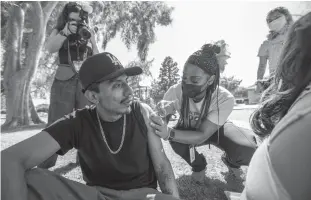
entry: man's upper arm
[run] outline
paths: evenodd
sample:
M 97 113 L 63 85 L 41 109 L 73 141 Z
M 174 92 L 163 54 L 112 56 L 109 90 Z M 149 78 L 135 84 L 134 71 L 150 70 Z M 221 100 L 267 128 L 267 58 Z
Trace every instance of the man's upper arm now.
M 60 147 L 57 141 L 53 139 L 50 134 L 44 131 L 40 132 L 40 133 L 33 136 L 6 149 L 1 152 L 3 158 L 7 157 L 16 161 L 21 164 L 24 168 L 25 170 L 28 169 L 32 168 L 36 166 L 51 156 L 60 149 Z M 2 163 L 6 161 L 2 160 Z
M 167 159 L 163 147 L 160 137 L 159 137 L 155 134 L 153 129 L 150 125 L 150 121 L 149 118 L 153 111 L 152 110 L 147 104 L 142 104 L 141 109 L 148 131 L 147 136 L 148 134 L 148 143 L 149 151 L 151 155 L 153 162 L 154 165 L 160 164 L 163 160 L 163 159 Z
M 60 144 L 60 149 L 57 153 L 61 155 L 63 155 L 73 148 L 77 148 L 78 150 L 79 144 L 79 136 L 82 129 L 82 124 L 80 115 L 86 110 L 81 110 L 83 111 L 75 111 L 61 118 L 48 127 L 43 130 L 47 132 L 58 142 L 59 146 Z

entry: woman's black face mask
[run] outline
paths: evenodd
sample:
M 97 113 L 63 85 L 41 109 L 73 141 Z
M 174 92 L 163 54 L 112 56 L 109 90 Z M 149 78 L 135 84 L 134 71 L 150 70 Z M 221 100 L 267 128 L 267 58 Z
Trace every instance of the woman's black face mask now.
M 194 98 L 198 96 L 204 92 L 205 92 L 208 87 L 209 87 L 208 83 L 201 85 L 187 84 L 184 82 L 182 82 L 182 93 L 186 96 L 190 98 Z

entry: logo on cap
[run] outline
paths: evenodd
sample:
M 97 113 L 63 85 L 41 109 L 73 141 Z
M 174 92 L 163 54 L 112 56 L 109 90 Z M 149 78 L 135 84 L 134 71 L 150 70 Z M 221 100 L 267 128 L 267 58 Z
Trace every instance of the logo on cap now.
M 112 63 L 120 68 L 121 68 L 122 65 L 116 57 L 111 54 L 107 54 L 107 55 L 111 60 Z

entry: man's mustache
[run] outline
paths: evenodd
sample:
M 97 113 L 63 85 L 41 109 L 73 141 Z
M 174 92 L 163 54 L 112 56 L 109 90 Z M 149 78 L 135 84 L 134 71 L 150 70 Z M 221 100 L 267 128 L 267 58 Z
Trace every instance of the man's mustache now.
M 122 100 L 121 99 L 121 103 L 123 103 L 127 101 L 133 101 L 134 97 L 133 99 L 133 96 L 128 96 L 130 97 L 127 97 Z

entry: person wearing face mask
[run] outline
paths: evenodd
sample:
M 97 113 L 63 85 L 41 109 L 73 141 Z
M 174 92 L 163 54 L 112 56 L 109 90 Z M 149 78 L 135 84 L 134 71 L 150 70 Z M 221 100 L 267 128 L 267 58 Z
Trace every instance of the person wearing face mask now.
M 233 110 L 235 100 L 232 94 L 227 90 L 219 85 L 219 81 L 220 71 L 217 56 L 220 52 L 220 47 L 212 44 L 205 44 L 201 49 L 195 52 L 189 57 L 184 66 L 183 73 L 182 82 L 170 87 L 164 96 L 164 106 L 157 111 L 159 116 L 153 115 L 151 118 L 152 121 L 151 126 L 156 130 L 155 133 L 165 140 L 169 140 L 171 145 L 175 152 L 179 155 L 192 167 L 193 175 L 193 179 L 201 184 L 204 180 L 207 162 L 204 156 L 196 151 L 196 147 L 212 143 L 224 150 L 224 154 L 222 157 L 223 162 L 228 166 L 230 171 L 234 172 L 239 171 L 240 166 L 249 164 L 251 158 L 257 147 L 255 138 L 252 131 L 247 129 L 241 128 L 228 121 L 228 117 Z M 176 126 L 173 128 L 168 127 L 167 123 L 174 112 L 178 111 L 180 117 Z M 166 118 L 166 123 L 160 118 Z
M 47 41 L 46 48 L 50 53 L 58 53 L 58 65 L 53 83 L 51 88 L 49 112 L 48 113 L 48 121 L 47 126 L 48 126 L 60 118 L 74 110 L 85 107 L 88 103 L 88 102 L 81 91 L 81 87 L 78 75 L 78 71 L 82 63 L 86 58 L 98 53 L 99 51 L 96 43 L 94 30 L 89 27 L 88 20 L 89 15 L 92 11 L 92 7 L 86 4 L 78 4 L 75 2 L 71 2 L 66 4 L 57 21 L 56 25 Z M 49 168 L 54 166 L 58 156 L 55 154 L 50 158 L 38 166 L 42 168 Z
M 269 12 L 267 16 L 266 21 L 270 30 L 266 40 L 262 43 L 259 49 L 258 55 L 259 59 L 259 64 L 257 74 L 257 91 L 260 92 L 266 89 L 270 83 L 275 73 L 278 63 L 277 63 L 283 46 L 286 34 L 289 28 L 293 23 L 293 19 L 290 13 L 287 8 L 281 7 L 277 7 Z M 268 80 L 263 80 L 264 75 L 266 70 L 266 66 L 269 61 L 269 76 Z

